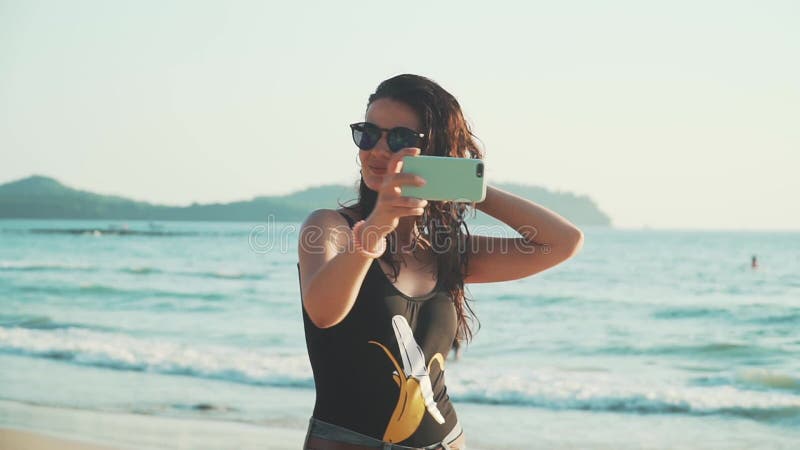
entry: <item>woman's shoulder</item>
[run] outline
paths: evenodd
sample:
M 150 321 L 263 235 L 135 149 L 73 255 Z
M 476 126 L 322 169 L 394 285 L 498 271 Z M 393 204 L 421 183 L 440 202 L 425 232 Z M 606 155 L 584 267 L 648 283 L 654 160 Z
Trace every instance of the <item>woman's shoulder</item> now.
M 343 207 L 335 210 L 335 212 L 346 219 L 351 226 L 362 218 L 357 209 L 349 207 Z
M 325 228 L 333 228 L 343 226 L 351 226 L 360 219 L 355 210 L 346 208 L 334 209 L 317 209 L 311 212 L 303 223 L 302 228 L 306 228 L 310 226 Z

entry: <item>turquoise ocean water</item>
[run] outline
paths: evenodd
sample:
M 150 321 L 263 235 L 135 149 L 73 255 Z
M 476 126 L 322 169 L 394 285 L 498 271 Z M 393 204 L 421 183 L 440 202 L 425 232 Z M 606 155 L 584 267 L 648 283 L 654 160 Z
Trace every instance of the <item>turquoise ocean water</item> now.
M 468 294 L 483 326 L 459 362 L 447 362 L 447 391 L 467 420 L 476 442 L 506 448 L 524 448 L 503 425 L 546 415 L 554 424 L 576 415 L 612 443 L 615 429 L 623 439 L 625 422 L 655 427 L 662 441 L 689 424 L 747 440 L 747 433 L 791 437 L 800 436 L 800 232 L 641 231 L 585 228 L 585 246 L 576 258 L 536 276 L 512 282 L 469 286 Z M 35 404 L 96 410 L 235 421 L 303 428 L 313 407 L 313 382 L 305 351 L 296 268 L 297 223 L 167 223 L 0 220 L 0 399 Z M 736 448 L 733 438 L 720 440 L 719 448 Z M 758 254 L 760 268 L 752 270 L 749 258 Z

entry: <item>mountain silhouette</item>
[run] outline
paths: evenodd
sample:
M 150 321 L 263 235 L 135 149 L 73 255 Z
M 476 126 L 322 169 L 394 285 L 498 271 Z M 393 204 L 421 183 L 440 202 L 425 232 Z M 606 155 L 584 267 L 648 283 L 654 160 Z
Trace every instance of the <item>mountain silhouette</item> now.
M 349 204 L 357 198 L 354 186 L 338 185 L 327 185 L 312 187 L 286 195 L 278 196 L 260 196 L 249 200 L 224 203 L 192 204 L 188 206 L 167 206 L 132 200 L 121 196 L 103 195 L 71 188 L 50 177 L 36 175 L 0 185 L 0 218 L 114 220 L 138 220 L 239 221 L 262 221 L 271 216 L 277 221 L 303 221 L 313 209 L 336 208 L 338 203 Z M 566 192 L 553 192 L 541 187 L 510 183 L 497 183 L 497 187 L 537 202 L 562 215 L 577 225 L 590 225 L 611 226 L 611 219 L 598 208 L 592 199 Z M 494 220 L 479 212 L 476 218 L 469 221 L 485 222 Z

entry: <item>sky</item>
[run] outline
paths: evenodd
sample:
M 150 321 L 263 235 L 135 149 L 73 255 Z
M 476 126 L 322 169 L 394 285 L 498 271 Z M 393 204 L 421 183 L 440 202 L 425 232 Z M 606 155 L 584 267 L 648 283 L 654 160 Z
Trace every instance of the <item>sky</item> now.
M 248 199 L 331 183 L 354 183 L 358 178 L 357 154 L 347 124 L 363 119 L 367 98 L 380 81 L 400 73 L 415 73 L 433 78 L 457 98 L 484 148 L 488 183 L 512 181 L 590 196 L 619 228 L 800 230 L 800 175 L 800 1 L 596 1 L 442 2 L 86 1 L 0 0 L 0 184 L 34 174 L 49 175 L 72 187 L 171 205 Z

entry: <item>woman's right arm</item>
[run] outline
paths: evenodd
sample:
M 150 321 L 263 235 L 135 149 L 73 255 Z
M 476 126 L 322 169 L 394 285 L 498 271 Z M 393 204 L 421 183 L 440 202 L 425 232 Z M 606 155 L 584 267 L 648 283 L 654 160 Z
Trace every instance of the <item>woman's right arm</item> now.
M 308 217 L 301 228 L 298 248 L 301 278 L 300 283 L 303 304 L 311 320 L 317 327 L 328 328 L 341 322 L 353 306 L 363 280 L 372 261 L 370 257 L 353 250 L 348 224 L 340 214 L 332 210 L 316 210 Z
M 373 258 L 363 253 L 355 251 L 352 234 L 346 221 L 340 214 L 332 210 L 315 210 L 301 226 L 298 248 L 301 293 L 303 305 L 311 320 L 317 327 L 328 328 L 340 323 L 351 310 Z M 363 226 L 360 241 L 365 249 L 371 251 L 377 248 L 382 239 L 397 227 L 401 216 L 422 215 L 426 201 L 401 195 L 400 186 L 405 185 L 421 186 L 425 182 L 420 177 L 405 173 L 399 173 L 402 166 L 401 157 L 419 155 L 419 149 L 405 149 L 393 155 L 387 166 L 387 174 L 379 191 L 375 207 Z

